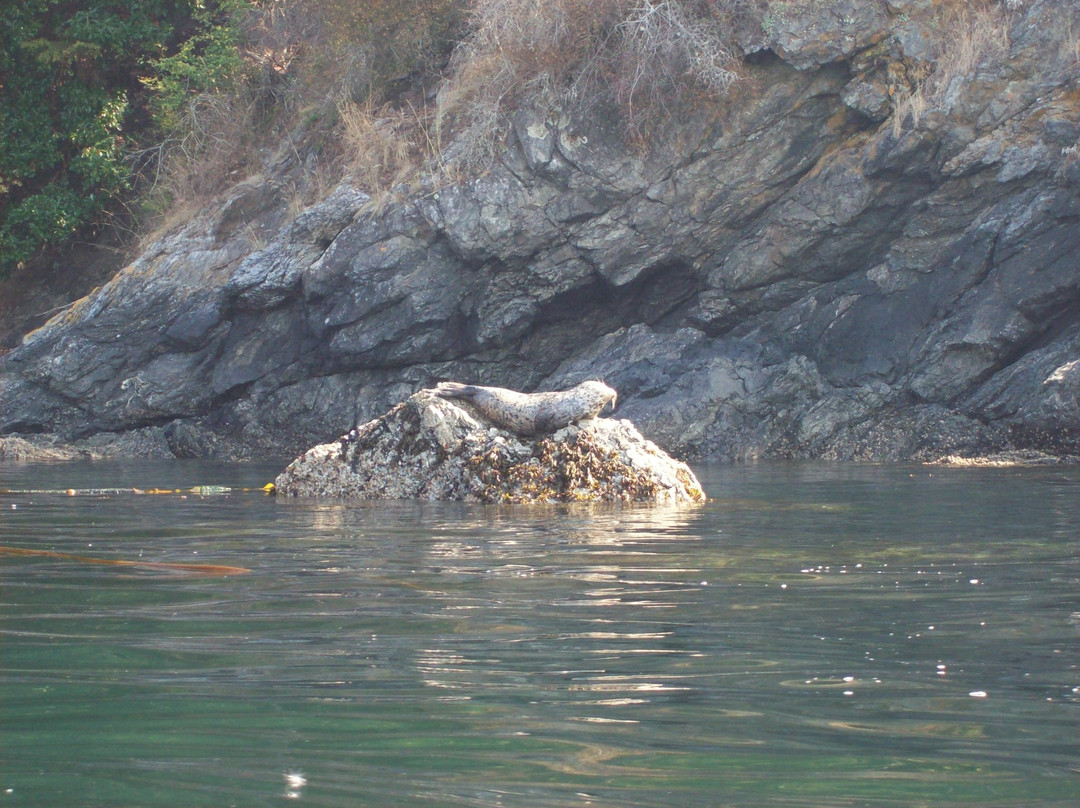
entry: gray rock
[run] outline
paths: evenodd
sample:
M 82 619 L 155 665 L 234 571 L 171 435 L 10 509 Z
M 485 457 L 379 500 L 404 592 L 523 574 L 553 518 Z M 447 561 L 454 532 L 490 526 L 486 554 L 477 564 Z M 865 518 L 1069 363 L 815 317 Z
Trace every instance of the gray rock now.
M 872 120 L 878 122 L 886 120 L 892 110 L 892 105 L 887 86 L 880 80 L 868 79 L 860 76 L 853 79 L 845 87 L 841 95 L 842 99 L 847 106 L 862 113 Z
M 905 19 L 893 30 L 892 35 L 903 57 L 914 62 L 929 63 L 932 59 L 935 51 L 934 36 L 930 26 L 919 21 Z
M 763 24 L 770 46 L 778 52 L 783 59 L 800 71 L 839 61 L 866 47 L 881 37 L 885 14 L 879 3 L 856 0 L 832 0 L 826 3 L 778 3 L 770 5 Z

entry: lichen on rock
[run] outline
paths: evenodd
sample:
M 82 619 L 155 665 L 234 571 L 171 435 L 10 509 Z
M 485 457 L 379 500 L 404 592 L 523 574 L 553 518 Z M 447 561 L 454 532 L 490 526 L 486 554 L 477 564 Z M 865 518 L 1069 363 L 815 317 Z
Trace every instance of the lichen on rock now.
M 296 458 L 274 482 L 279 495 L 361 498 L 452 500 L 488 503 L 625 502 L 694 503 L 706 501 L 700 483 L 686 464 L 675 460 L 642 436 L 629 421 L 605 418 L 589 419 L 543 436 L 525 437 L 494 427 L 465 401 L 442 399 L 429 390 L 421 390 L 380 417 L 354 429 L 332 443 L 315 446 Z

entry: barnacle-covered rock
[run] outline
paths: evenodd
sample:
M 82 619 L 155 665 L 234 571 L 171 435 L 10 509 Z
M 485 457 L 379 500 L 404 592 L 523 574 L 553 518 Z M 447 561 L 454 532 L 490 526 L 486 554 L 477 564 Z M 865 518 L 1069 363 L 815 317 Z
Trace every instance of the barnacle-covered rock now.
M 604 418 L 589 419 L 544 436 L 524 437 L 495 427 L 465 401 L 444 399 L 424 389 L 381 416 L 342 436 L 335 442 L 315 446 L 294 460 L 275 482 L 278 495 L 405 499 L 455 500 L 490 503 L 619 502 L 697 503 L 706 500 L 700 484 L 687 464 L 675 460 L 650 441 L 646 440 L 629 421 Z

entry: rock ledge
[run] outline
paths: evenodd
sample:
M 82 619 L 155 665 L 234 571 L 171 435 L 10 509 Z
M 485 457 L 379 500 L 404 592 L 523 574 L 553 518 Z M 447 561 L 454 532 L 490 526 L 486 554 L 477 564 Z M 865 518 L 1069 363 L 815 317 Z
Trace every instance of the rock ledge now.
M 1080 463 L 1080 458 L 1075 455 L 1056 456 L 1035 450 L 1016 450 L 977 456 L 947 455 L 927 464 L 959 468 L 1006 468 L 1063 465 Z
M 629 421 L 601 418 L 586 420 L 537 439 L 524 438 L 493 426 L 466 402 L 441 398 L 424 389 L 384 414 L 330 443 L 315 446 L 294 460 L 274 481 L 278 495 L 387 499 L 420 499 L 499 503 L 612 502 L 700 503 L 706 498 L 696 477 L 686 464 L 675 460 L 650 441 L 646 440 Z

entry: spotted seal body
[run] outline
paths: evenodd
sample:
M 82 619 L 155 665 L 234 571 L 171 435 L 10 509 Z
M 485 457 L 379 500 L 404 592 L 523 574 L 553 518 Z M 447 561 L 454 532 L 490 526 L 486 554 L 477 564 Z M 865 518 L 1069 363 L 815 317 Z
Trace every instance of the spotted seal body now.
M 615 390 L 598 381 L 586 381 L 567 391 L 526 394 L 503 388 L 468 385 L 452 382 L 441 382 L 433 392 L 441 398 L 466 400 L 488 420 L 500 428 L 521 435 L 531 435 L 549 433 L 575 422 L 597 416 L 609 403 L 614 410 L 617 394 Z

